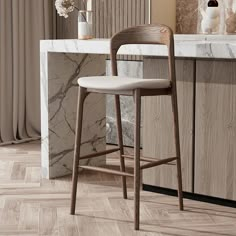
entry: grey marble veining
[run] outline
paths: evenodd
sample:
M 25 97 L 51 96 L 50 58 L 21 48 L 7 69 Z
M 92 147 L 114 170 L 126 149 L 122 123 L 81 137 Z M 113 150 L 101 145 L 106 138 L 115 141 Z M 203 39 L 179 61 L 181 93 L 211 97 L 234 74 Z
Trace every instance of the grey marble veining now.
M 122 121 L 123 137 L 123 141 L 124 145 L 129 146 L 133 146 L 134 138 L 134 108 L 133 97 L 121 96 L 120 100 L 121 104 Z M 107 129 L 106 138 L 107 143 L 117 144 L 116 118 L 115 109 L 115 105 L 114 96 L 108 94 L 106 104 L 106 125 Z M 125 76 L 137 78 L 143 78 L 143 61 L 118 61 L 118 74 L 121 76 Z M 107 60 L 106 67 L 106 74 L 111 76 L 111 64 L 109 60 Z
M 78 93 L 77 80 L 79 77 L 93 75 L 105 75 L 105 57 L 101 55 L 61 53 L 50 53 L 47 55 L 48 65 L 48 79 L 46 80 L 41 80 L 42 96 L 41 100 L 44 106 L 42 110 L 42 160 L 43 167 L 42 172 L 43 177 L 48 178 L 52 178 L 62 176 L 71 173 L 74 148 L 75 125 L 76 119 L 77 97 Z M 94 152 L 100 151 L 105 149 L 105 96 L 92 94 L 86 98 L 84 107 L 83 130 L 82 136 L 81 155 L 85 155 Z M 105 163 L 105 157 L 99 157 L 95 159 L 90 159 L 89 164 L 86 160 L 82 161 L 89 165 L 100 165 Z M 43 95 L 48 94 L 48 98 Z M 45 72 L 43 76 L 47 76 Z M 45 81 L 49 82 L 45 85 Z
M 212 58 L 229 59 L 236 58 L 236 35 L 175 35 L 175 56 L 178 57 L 203 58 Z M 110 39 L 92 39 L 87 41 L 79 40 L 45 40 L 41 41 L 40 48 L 41 52 L 80 53 L 99 54 L 110 54 Z M 118 54 L 123 55 L 130 55 L 153 56 L 167 56 L 167 48 L 163 45 L 137 45 L 128 45 L 122 46 L 118 52 Z

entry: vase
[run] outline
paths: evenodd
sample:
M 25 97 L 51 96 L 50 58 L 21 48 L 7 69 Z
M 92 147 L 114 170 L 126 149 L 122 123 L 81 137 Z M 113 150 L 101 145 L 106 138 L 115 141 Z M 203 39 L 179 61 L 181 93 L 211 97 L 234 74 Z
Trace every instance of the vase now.
M 92 19 L 93 12 L 92 11 L 84 10 L 80 10 L 78 13 L 78 38 L 84 40 L 90 39 L 93 38 L 93 34 Z

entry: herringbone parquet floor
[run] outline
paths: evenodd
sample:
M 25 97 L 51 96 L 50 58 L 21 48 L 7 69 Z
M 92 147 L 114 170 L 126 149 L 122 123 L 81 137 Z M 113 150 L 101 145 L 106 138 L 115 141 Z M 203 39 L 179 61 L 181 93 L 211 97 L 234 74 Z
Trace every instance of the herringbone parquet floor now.
M 133 207 L 132 180 L 129 181 L 129 199 L 123 201 L 119 178 L 104 174 L 99 174 L 92 172 L 81 172 L 78 190 L 76 217 L 69 214 L 71 184 L 70 177 L 67 177 L 55 180 L 40 180 L 40 145 L 37 143 L 30 143 L 5 147 L 0 147 L 0 234 L 5 236 L 10 235 L 34 236 L 38 235 L 57 236 L 70 236 L 74 235 L 85 236 L 131 236 L 135 235 L 150 236 L 154 235 L 163 236 L 236 236 L 236 209 L 219 206 L 187 200 L 185 200 L 185 211 L 181 213 L 178 209 L 178 203 L 177 198 L 146 192 L 142 192 L 141 203 L 141 230 L 138 232 L 133 231 Z M 110 165 L 115 165 L 117 162 L 112 155 L 108 160 Z

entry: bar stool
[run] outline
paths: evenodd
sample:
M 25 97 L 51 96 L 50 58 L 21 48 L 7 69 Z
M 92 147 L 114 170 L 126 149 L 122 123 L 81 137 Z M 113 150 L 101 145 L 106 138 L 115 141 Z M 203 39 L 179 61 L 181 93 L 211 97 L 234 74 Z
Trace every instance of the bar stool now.
M 71 215 L 75 214 L 76 197 L 78 174 L 78 168 L 93 170 L 118 175 L 122 177 L 123 193 L 123 197 L 127 199 L 126 176 L 130 176 L 134 177 L 134 226 L 135 230 L 139 230 L 140 215 L 139 211 L 140 205 L 140 171 L 144 169 L 168 163 L 176 160 L 178 185 L 179 208 L 183 211 L 182 182 L 180 148 L 178 112 L 175 67 L 173 31 L 165 25 L 155 24 L 157 25 L 142 25 L 126 29 L 114 35 L 111 40 L 111 48 L 112 76 L 101 76 L 78 78 L 79 89 L 76 128 L 75 146 L 73 168 L 71 207 Z M 167 158 L 159 160 L 151 158 L 140 157 L 140 132 L 141 110 L 141 96 L 159 96 L 167 95 L 171 96 L 175 135 L 176 157 Z M 89 93 L 113 94 L 115 98 L 117 125 L 118 140 L 119 148 L 114 149 L 84 156 L 80 156 L 80 150 L 82 126 L 83 108 L 84 100 Z M 126 44 L 159 44 L 167 46 L 168 51 L 169 79 L 145 79 L 122 77 L 118 77 L 116 55 L 120 47 Z M 134 174 L 125 172 L 125 157 L 122 136 L 121 111 L 120 107 L 120 95 L 133 96 L 135 105 L 135 120 L 134 143 Z M 120 171 L 111 170 L 106 168 L 87 166 L 79 166 L 79 160 L 92 158 L 120 150 Z M 140 161 L 148 162 L 141 166 Z

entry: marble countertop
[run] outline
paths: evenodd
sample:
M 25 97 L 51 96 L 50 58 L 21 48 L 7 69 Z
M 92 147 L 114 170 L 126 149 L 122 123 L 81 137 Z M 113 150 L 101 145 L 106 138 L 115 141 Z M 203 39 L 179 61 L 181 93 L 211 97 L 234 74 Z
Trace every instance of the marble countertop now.
M 236 59 L 236 35 L 175 35 L 175 53 L 176 57 L 204 58 L 232 59 Z M 40 45 L 40 51 L 43 52 L 86 53 L 95 54 L 110 54 L 110 39 L 101 39 L 81 40 L 73 39 L 71 40 L 41 40 Z M 120 48 L 118 54 L 138 55 L 147 56 L 167 56 L 167 51 L 165 46 L 161 45 L 125 45 Z

